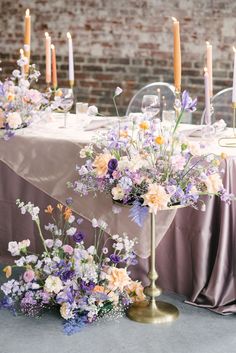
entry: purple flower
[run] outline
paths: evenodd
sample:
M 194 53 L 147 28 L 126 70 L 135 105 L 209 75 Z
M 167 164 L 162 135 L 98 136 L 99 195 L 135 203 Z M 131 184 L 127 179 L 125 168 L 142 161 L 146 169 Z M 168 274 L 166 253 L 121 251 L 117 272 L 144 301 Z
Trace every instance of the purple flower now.
M 186 111 L 193 112 L 196 110 L 197 100 L 197 98 L 196 97 L 193 101 L 192 99 L 189 95 L 189 93 L 185 90 L 182 94 L 182 99 L 181 106 L 182 104 L 182 109 Z
M 60 276 L 61 280 L 64 282 L 68 280 L 73 278 L 74 274 L 74 271 L 70 270 L 65 270 L 67 271 L 63 271 Z
M 80 231 L 78 232 L 76 232 L 73 236 L 73 240 L 77 243 L 78 243 L 82 242 L 84 238 L 84 234 Z
M 95 283 L 90 281 L 88 282 L 86 282 L 82 280 L 80 285 L 82 290 L 85 291 L 92 291 L 94 289 L 95 285 Z
M 66 200 L 66 204 L 69 206 L 70 205 L 72 205 L 73 201 L 72 197 L 68 197 Z
M 108 171 L 110 175 L 112 174 L 115 169 L 116 171 L 117 165 L 118 167 L 118 163 L 117 159 L 113 158 L 108 162 Z
M 148 212 L 148 207 L 145 207 L 141 205 L 138 201 L 135 201 L 133 204 L 132 208 L 130 210 L 129 218 L 133 221 L 140 227 L 142 227 L 145 219 L 146 219 Z
M 115 254 L 111 254 L 109 258 L 110 258 L 110 260 L 115 264 L 119 264 L 117 263 L 121 262 L 121 257 Z
M 82 315 L 84 316 L 78 316 L 75 318 L 68 320 L 65 321 L 63 325 L 63 329 L 65 334 L 70 335 L 71 335 L 80 331 L 86 324 L 88 322 L 87 315 Z

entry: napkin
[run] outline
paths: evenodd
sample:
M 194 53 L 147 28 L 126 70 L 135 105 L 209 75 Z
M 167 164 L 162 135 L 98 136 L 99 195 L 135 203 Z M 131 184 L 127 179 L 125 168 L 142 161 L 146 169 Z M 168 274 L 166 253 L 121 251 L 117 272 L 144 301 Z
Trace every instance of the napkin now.
M 227 125 L 225 121 L 222 119 L 221 119 L 212 124 L 212 125 L 215 129 L 215 135 L 218 135 L 225 130 Z M 202 125 L 198 128 L 196 128 L 183 131 L 183 132 L 186 136 L 193 137 L 201 137 L 202 135 L 202 127 L 203 129 L 204 125 Z

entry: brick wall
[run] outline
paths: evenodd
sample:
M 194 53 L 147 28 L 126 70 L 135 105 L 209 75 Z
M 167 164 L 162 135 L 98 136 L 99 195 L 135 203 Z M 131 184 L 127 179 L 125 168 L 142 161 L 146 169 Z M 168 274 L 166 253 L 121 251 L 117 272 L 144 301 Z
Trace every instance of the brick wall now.
M 134 92 L 145 84 L 161 80 L 172 83 L 173 77 L 172 47 L 173 45 L 171 16 L 177 17 L 181 24 L 181 29 L 183 72 L 182 86 L 190 91 L 193 96 L 197 95 L 199 99 L 199 112 L 202 108 L 204 89 L 202 74 L 204 64 L 205 40 L 212 41 L 213 47 L 214 92 L 216 92 L 232 84 L 232 75 L 233 59 L 232 46 L 235 40 L 236 26 L 236 3 L 230 0 L 184 0 L 180 1 L 174 0 L 69 0 L 65 1 L 61 0 L 0 0 L 0 56 L 2 60 L 3 72 L 5 76 L 13 69 L 19 48 L 23 46 L 23 20 L 25 8 L 29 7 L 32 15 L 32 60 L 39 65 L 42 75 L 41 83 L 43 86 L 44 70 L 44 32 L 48 31 L 52 37 L 57 51 L 59 86 L 67 86 L 67 53 L 66 32 L 70 31 L 74 41 L 76 86 L 79 90 L 77 100 L 86 101 L 96 104 L 102 113 L 114 113 L 112 102 L 112 93 L 117 85 L 121 86 L 126 93 L 119 98 L 118 105 L 123 113 Z

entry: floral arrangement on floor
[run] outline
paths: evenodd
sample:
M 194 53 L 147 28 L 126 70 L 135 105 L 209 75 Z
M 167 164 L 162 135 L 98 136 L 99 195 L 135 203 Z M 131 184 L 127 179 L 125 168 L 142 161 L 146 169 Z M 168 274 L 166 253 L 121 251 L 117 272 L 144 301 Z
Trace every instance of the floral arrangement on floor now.
M 230 202 L 233 196 L 228 194 L 223 186 L 220 167 L 221 161 L 226 155 L 217 156 L 207 150 L 206 146 L 201 143 L 189 141 L 177 131 L 183 115 L 187 111 L 195 111 L 197 101 L 190 98 L 189 94 L 185 91 L 182 95 L 182 99 L 178 104 L 178 114 L 175 125 L 171 129 L 162 124 L 159 119 L 147 120 L 144 114 L 140 122 L 135 118 L 131 121 L 131 126 L 119 125 L 111 130 L 94 144 L 86 145 L 80 152 L 80 157 L 86 160 L 84 164 L 77 166 L 78 180 L 67 184 L 81 195 L 87 195 L 90 191 L 96 195 L 100 192 L 104 192 L 110 195 L 114 201 L 122 204 L 131 205 L 130 216 L 140 227 L 149 212 L 156 212 L 175 205 L 190 205 L 197 208 L 199 201 L 203 211 L 206 205 L 199 198 L 201 194 L 219 195 L 223 201 Z
M 29 73 L 25 75 L 25 66 L 27 65 L 28 59 L 21 54 L 20 58 L 17 62 L 19 69 L 13 70 L 11 77 L 2 82 L 0 80 L 0 136 L 7 140 L 15 134 L 16 129 L 27 126 L 33 122 L 40 120 L 43 114 L 50 111 L 50 106 L 48 94 L 44 94 L 32 87 L 33 83 L 37 82 L 40 75 L 40 73 L 36 68 L 34 64 L 29 66 Z
M 19 242 L 11 241 L 8 248 L 12 256 L 18 257 L 13 266 L 6 266 L 3 270 L 8 278 L 12 277 L 12 272 L 16 267 L 23 270 L 18 279 L 10 279 L 0 287 L 4 295 L 0 307 L 9 309 L 15 313 L 18 311 L 29 316 L 39 316 L 45 309 L 58 308 L 62 317 L 65 319 L 64 330 L 68 335 L 78 331 L 85 325 L 93 322 L 104 316 L 115 317 L 123 313 L 126 306 L 135 301 L 144 300 L 143 288 L 140 282 L 134 281 L 129 277 L 128 267 L 137 263 L 133 248 L 136 241 L 128 239 L 127 235 L 120 236 L 116 235 L 104 237 L 104 232 L 107 226 L 104 221 L 93 219 L 92 223 L 94 228 L 94 245 L 87 248 L 84 243 L 84 235 L 79 229 L 82 220 L 74 217 L 70 205 L 72 200 L 68 199 L 66 207 L 60 204 L 53 208 L 50 204 L 45 211 L 53 221 L 45 226 L 45 230 L 51 234 L 51 239 L 45 239 L 40 223 L 39 213 L 40 209 L 31 203 L 26 203 L 16 200 L 22 214 L 28 213 L 37 226 L 44 250 L 40 255 L 29 252 L 30 243 L 28 239 Z

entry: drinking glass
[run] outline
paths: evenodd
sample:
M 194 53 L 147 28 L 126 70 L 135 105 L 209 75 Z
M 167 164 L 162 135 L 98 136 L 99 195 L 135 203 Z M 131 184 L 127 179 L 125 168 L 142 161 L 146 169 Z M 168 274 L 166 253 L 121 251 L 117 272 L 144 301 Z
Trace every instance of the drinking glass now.
M 67 116 L 72 107 L 74 102 L 74 98 L 73 91 L 71 88 L 60 88 L 57 105 L 58 106 L 57 110 L 64 113 L 64 125 L 60 127 L 62 128 L 66 128 L 67 126 Z
M 153 117 L 159 113 L 160 109 L 160 101 L 158 96 L 156 95 L 144 95 L 142 101 L 142 105 L 141 109 L 143 113 L 147 116 L 148 119 L 152 119 Z

